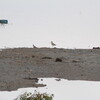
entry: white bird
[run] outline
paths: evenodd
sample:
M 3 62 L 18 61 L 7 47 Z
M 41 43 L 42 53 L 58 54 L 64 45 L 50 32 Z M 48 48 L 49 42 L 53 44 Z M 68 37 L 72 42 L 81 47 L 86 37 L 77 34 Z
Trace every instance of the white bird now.
M 56 46 L 55 42 L 54 44 L 52 40 L 51 43 L 51 44 L 53 47 Z

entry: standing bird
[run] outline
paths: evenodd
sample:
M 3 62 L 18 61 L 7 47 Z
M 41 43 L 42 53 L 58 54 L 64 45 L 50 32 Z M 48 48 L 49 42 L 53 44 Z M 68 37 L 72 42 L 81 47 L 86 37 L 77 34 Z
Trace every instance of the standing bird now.
M 34 45 L 33 43 L 33 48 L 38 48 Z
M 52 40 L 51 43 L 52 47 L 55 47 L 56 46 L 55 42 L 54 44 Z

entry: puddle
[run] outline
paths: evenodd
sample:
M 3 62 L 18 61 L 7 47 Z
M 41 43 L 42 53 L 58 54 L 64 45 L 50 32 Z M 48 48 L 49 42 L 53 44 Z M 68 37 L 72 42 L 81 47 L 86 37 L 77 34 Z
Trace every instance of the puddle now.
M 35 90 L 41 93 L 45 93 L 45 92 L 49 94 L 54 94 L 54 99 L 52 100 L 100 100 L 100 82 L 90 81 L 69 81 L 64 79 L 48 78 L 43 78 L 41 79 L 40 77 L 38 84 L 46 84 L 46 86 L 45 87 L 33 88 L 29 87 L 31 88 L 21 88 L 15 91 L 7 92 L 9 91 L 0 91 L 0 100 L 13 100 L 19 96 L 20 95 L 26 92 L 29 92 L 34 93 Z

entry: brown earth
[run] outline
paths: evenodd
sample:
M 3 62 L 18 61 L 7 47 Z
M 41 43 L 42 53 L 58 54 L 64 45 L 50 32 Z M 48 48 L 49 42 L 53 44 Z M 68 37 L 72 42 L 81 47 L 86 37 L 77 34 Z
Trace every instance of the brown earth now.
M 44 86 L 41 84 L 34 84 L 38 81 L 37 78 L 44 77 L 49 77 L 64 78 L 70 80 L 81 80 L 96 81 L 100 81 L 100 49 L 67 49 L 49 48 L 15 48 L 11 49 L 4 49 L 1 51 L 0 52 L 0 91 L 9 90 L 13 90 L 24 87 L 31 87 L 35 86 L 38 87 L 38 85 L 40 86 Z

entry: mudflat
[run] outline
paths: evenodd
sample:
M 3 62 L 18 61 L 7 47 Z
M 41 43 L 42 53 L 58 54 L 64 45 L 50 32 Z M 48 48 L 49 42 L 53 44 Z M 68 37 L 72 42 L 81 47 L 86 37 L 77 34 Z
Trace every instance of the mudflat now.
M 54 48 L 12 48 L 8 49 L 2 49 L 2 51 L 0 51 L 0 91 L 4 91 L 6 90 L 10 91 L 11 90 L 15 90 L 19 88 L 28 87 L 32 87 L 45 86 L 42 84 L 35 84 L 38 80 L 38 78 L 47 77 L 51 77 L 62 78 L 70 80 L 79 80 L 96 81 L 100 81 L 100 49 L 72 49 Z

